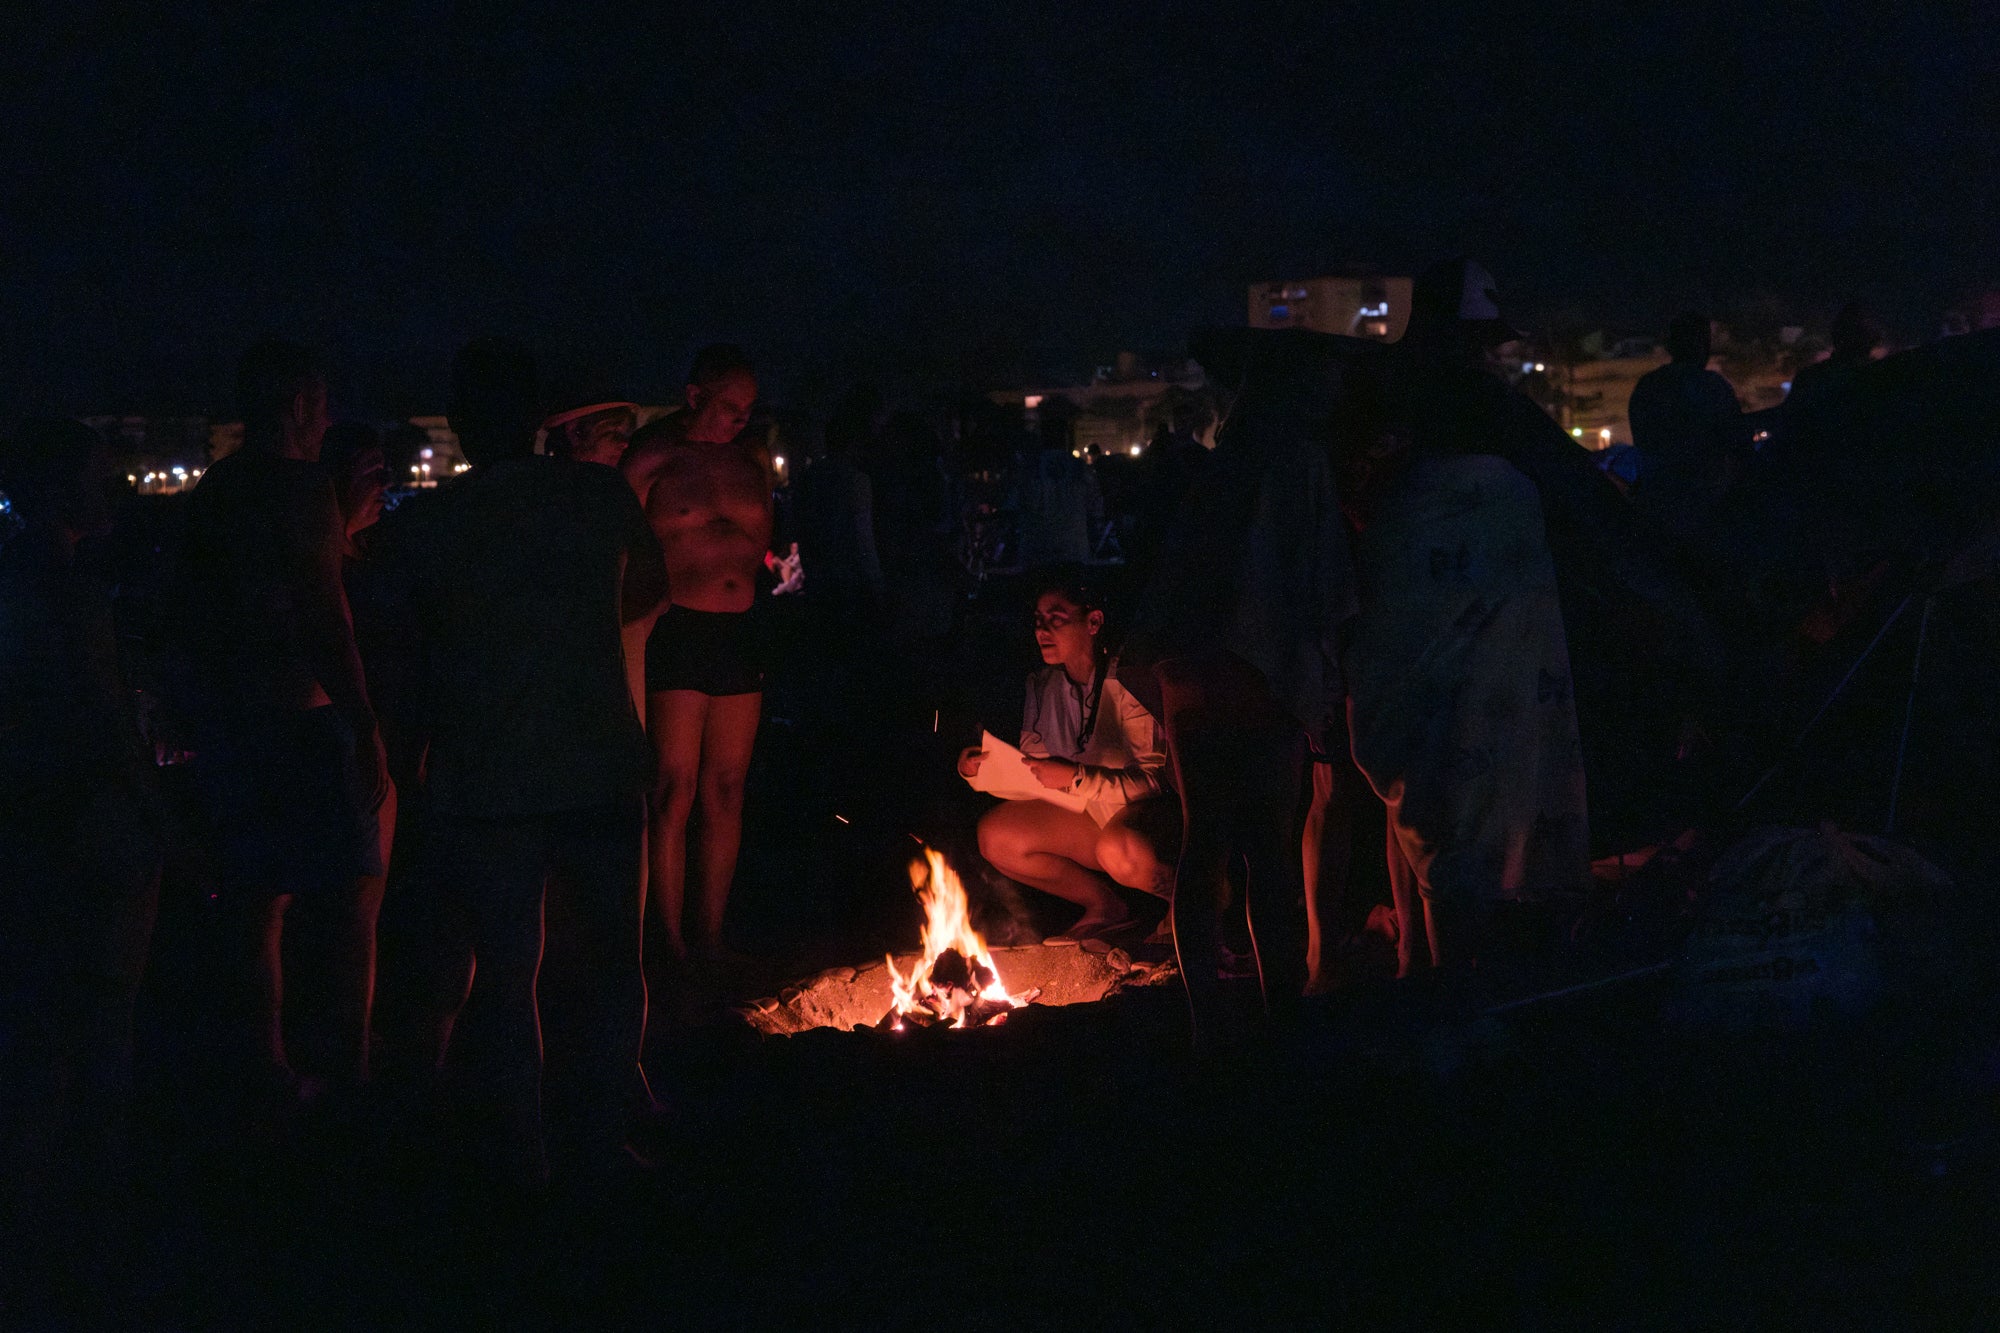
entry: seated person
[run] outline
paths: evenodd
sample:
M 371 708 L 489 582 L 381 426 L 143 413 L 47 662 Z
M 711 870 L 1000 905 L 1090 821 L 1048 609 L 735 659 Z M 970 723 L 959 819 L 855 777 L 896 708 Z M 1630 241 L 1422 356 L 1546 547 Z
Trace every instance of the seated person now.
M 1122 686 L 1101 640 L 1104 616 L 1100 601 L 1075 579 L 1050 578 L 1037 594 L 1033 621 L 1036 640 L 1046 666 L 1028 678 L 1020 747 L 1037 779 L 1051 791 L 1051 800 L 1011 800 L 990 811 L 977 827 L 981 852 L 1002 874 L 1081 906 L 1083 914 L 1062 938 L 1077 940 L 1107 935 L 1126 925 L 1131 914 L 1111 883 L 1170 898 L 1179 840 L 1180 806 L 1165 784 L 1165 755 L 1156 721 Z M 979 773 L 985 753 L 975 746 L 961 754 L 958 772 L 969 780 Z M 1054 802 L 1058 792 L 1083 800 L 1082 811 Z

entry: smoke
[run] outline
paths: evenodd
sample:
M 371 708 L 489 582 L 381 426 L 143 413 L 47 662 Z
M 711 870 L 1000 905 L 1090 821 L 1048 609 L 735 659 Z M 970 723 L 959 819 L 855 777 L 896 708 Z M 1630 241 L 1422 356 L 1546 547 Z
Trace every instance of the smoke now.
M 1040 936 L 1019 885 L 981 860 L 979 877 L 984 891 L 974 897 L 971 907 L 975 927 L 991 947 L 1008 947 L 1038 944 Z

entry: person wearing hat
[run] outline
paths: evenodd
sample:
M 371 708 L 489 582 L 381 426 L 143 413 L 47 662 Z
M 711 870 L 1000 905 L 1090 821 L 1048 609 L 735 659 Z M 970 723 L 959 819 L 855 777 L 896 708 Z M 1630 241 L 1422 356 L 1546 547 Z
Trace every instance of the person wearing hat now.
M 545 453 L 616 468 L 621 464 L 637 422 L 637 405 L 612 393 L 596 374 L 559 383 L 550 397 L 549 411 L 542 423 Z

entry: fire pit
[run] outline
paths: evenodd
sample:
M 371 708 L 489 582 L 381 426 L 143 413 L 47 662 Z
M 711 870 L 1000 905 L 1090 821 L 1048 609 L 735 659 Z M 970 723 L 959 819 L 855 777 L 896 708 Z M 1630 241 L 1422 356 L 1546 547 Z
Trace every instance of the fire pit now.
M 1171 962 L 1135 962 L 1125 951 L 1097 942 L 991 949 L 971 926 L 964 887 L 938 851 L 926 848 L 923 860 L 912 864 L 912 883 L 925 909 L 922 951 L 850 968 L 833 968 L 738 1010 L 752 1028 L 767 1035 L 789 1035 L 819 1027 L 854 1028 L 875 1027 L 896 1031 L 928 1027 L 968 1028 L 1002 1023 L 1008 1014 L 1029 1004 L 1064 1005 L 1097 1001 L 1128 987 L 1160 984 L 1178 975 Z

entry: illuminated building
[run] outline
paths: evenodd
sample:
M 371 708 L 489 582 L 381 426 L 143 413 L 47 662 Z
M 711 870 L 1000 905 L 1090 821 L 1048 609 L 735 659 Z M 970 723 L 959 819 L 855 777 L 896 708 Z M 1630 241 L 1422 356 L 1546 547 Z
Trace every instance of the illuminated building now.
M 1249 326 L 1256 328 L 1302 328 L 1320 332 L 1391 341 L 1399 339 L 1408 323 L 1413 282 L 1412 278 L 1363 275 L 1339 275 L 1251 284 L 1248 295 Z

